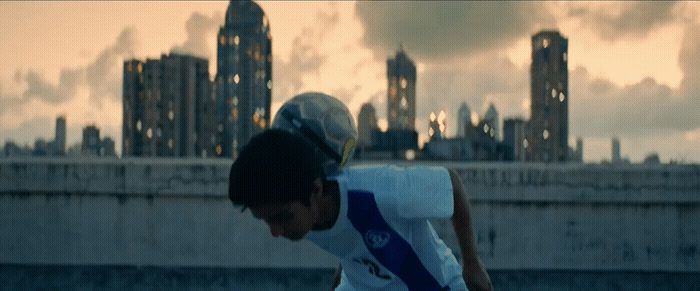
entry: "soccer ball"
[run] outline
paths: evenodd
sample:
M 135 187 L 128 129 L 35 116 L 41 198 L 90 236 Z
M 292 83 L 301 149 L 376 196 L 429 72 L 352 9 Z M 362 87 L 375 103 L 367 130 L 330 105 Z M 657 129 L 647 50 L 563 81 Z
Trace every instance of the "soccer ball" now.
M 327 174 L 343 167 L 351 157 L 357 143 L 358 132 L 353 119 L 347 107 L 339 100 L 326 94 L 315 92 L 308 92 L 296 96 L 284 103 L 274 117 L 271 127 L 288 130 L 303 137 L 318 148 L 325 158 L 325 168 Z

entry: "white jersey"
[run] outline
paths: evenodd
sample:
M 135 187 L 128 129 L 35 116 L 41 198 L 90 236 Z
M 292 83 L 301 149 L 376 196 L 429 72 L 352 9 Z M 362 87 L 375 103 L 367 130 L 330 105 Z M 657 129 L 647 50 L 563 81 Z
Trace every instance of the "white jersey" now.
M 307 239 L 339 258 L 343 268 L 340 286 L 335 290 L 467 290 L 460 266 L 451 251 L 436 234 L 428 219 L 435 218 L 450 218 L 454 208 L 452 184 L 448 171 L 441 167 L 415 167 L 375 166 L 346 168 L 339 176 L 331 178 L 338 182 L 340 193 L 340 213 L 332 229 L 310 232 Z

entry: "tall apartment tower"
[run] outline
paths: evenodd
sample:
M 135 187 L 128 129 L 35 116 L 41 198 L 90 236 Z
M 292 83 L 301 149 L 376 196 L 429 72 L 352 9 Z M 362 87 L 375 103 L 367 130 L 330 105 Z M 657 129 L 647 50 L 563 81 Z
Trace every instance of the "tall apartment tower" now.
M 148 60 L 144 62 L 133 60 L 125 62 L 124 79 L 124 115 L 122 156 L 154 156 L 179 157 L 211 156 L 214 152 L 215 144 L 215 101 L 211 92 L 207 60 L 187 55 L 173 54 L 162 55 L 160 60 Z
M 503 142 L 505 146 L 505 159 L 511 161 L 525 161 L 525 148 L 524 141 L 526 137 L 526 121 L 518 118 L 510 118 L 504 120 L 503 135 Z
M 542 162 L 562 162 L 567 160 L 568 150 L 568 104 L 569 100 L 567 55 L 568 51 L 568 39 L 564 38 L 558 31 L 543 31 L 532 36 L 532 62 L 530 70 L 531 82 L 531 112 L 528 133 L 528 145 L 527 152 L 528 160 Z
M 372 147 L 373 143 L 372 137 L 375 131 L 378 131 L 378 121 L 376 115 L 376 111 L 374 107 L 371 103 L 366 103 L 362 105 L 362 106 L 358 115 L 358 147 L 362 149 Z
M 240 1 L 232 0 L 229 4 L 225 18 L 225 25 L 220 28 L 217 39 L 217 74 L 215 79 L 217 118 L 217 142 L 215 151 L 217 156 L 235 158 L 242 147 L 256 134 L 261 132 L 270 125 L 271 117 L 272 59 L 270 25 L 267 17 L 259 5 L 251 1 Z
M 615 137 L 613 137 L 611 142 L 612 152 L 612 162 L 613 164 L 617 164 L 621 162 L 622 161 L 621 157 L 620 146 L 620 142 L 619 138 Z
M 493 138 L 497 140 L 499 139 L 500 131 L 499 115 L 493 103 L 490 103 L 488 108 L 484 115 L 484 122 L 489 125 L 489 130 L 488 134 Z
M 472 126 L 471 119 L 471 112 L 466 102 L 463 102 L 460 107 L 458 111 L 457 118 L 457 136 L 461 138 L 464 137 L 466 132 L 467 126 Z
M 146 62 L 134 59 L 125 61 L 123 72 L 123 115 L 122 138 L 122 157 L 137 156 L 156 156 L 155 142 L 152 130 L 157 124 L 159 116 L 157 109 L 157 104 L 160 90 L 146 90 L 146 85 L 150 88 L 158 88 L 154 84 L 160 84 L 160 73 L 158 61 L 150 60 Z M 148 65 L 149 70 L 145 70 Z
M 102 145 L 101 142 L 99 129 L 95 125 L 91 125 L 83 128 L 82 136 L 81 151 L 83 155 L 90 156 L 100 156 L 100 149 Z
M 409 58 L 401 46 L 395 57 L 387 60 L 388 97 L 387 106 L 388 129 L 415 130 L 416 104 L 416 64 Z
M 59 116 L 56 120 L 55 138 L 54 140 L 55 154 L 60 155 L 65 155 L 66 151 L 66 116 Z

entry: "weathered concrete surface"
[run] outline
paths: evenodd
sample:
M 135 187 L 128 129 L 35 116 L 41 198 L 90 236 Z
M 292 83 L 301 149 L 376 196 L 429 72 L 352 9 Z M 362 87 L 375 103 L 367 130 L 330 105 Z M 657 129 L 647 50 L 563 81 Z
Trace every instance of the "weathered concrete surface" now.
M 201 269 L 234 279 L 241 269 L 273 269 L 293 277 L 298 268 L 319 270 L 315 276 L 321 276 L 336 264 L 334 259 L 308 243 L 293 243 L 272 239 L 265 225 L 232 207 L 226 196 L 229 161 L 211 160 L 126 159 L 120 160 L 31 159 L 0 161 L 0 283 L 34 281 L 29 278 L 44 271 L 69 269 L 67 280 L 82 273 L 80 266 L 105 266 L 108 280 L 119 282 L 124 274 L 114 271 L 115 266 L 152 266 L 166 270 Z M 494 282 L 505 289 L 572 289 L 568 287 L 596 277 L 602 289 L 612 289 L 628 280 L 635 280 L 631 286 L 663 286 L 673 289 L 679 281 L 696 287 L 700 273 L 700 166 L 611 166 L 522 164 L 439 163 L 458 170 L 472 196 L 472 209 L 480 254 L 485 264 L 495 275 Z M 436 229 L 455 252 L 459 250 L 448 221 L 434 221 Z M 144 276 L 171 280 L 157 271 L 144 271 Z M 288 283 L 268 283 L 272 286 L 293 286 Z M 92 283 L 71 285 L 90 288 Z M 56 266 L 50 270 L 39 266 Z

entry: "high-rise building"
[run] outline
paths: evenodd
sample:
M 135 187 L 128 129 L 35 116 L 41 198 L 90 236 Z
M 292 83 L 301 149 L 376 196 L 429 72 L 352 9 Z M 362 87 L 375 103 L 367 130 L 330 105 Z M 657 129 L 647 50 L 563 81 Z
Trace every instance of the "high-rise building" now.
M 60 116 L 56 119 L 55 138 L 53 144 L 54 149 L 54 154 L 59 155 L 65 155 L 66 149 L 66 116 Z
M 376 115 L 376 111 L 374 107 L 371 103 L 366 103 L 362 105 L 362 106 L 358 115 L 358 148 L 362 149 L 369 148 L 373 146 L 373 132 L 378 131 L 378 123 Z
M 107 157 L 114 157 L 116 156 L 115 149 L 115 142 L 109 137 L 104 137 L 101 141 L 99 153 L 100 156 Z
M 583 139 L 579 137 L 579 138 L 576 139 L 576 159 L 578 162 L 582 162 L 583 160 Z
M 613 137 L 611 142 L 612 152 L 612 160 L 611 160 L 613 164 L 617 164 L 621 162 L 622 161 L 621 157 L 620 148 L 620 141 L 617 137 Z
M 226 13 L 224 26 L 220 28 L 217 39 L 217 74 L 215 80 L 217 117 L 217 132 L 216 156 L 236 158 L 240 149 L 256 134 L 261 132 L 270 125 L 271 117 L 272 59 L 270 25 L 267 17 L 259 5 L 251 1 L 237 1 L 231 0 Z
M 387 60 L 387 66 L 388 88 L 387 93 L 388 97 L 387 105 L 388 129 L 415 130 L 416 102 L 416 64 L 409 58 L 401 47 L 395 57 Z
M 499 130 L 500 126 L 499 119 L 499 115 L 493 103 L 490 103 L 483 120 L 487 125 L 488 123 L 489 129 L 488 134 L 497 141 L 499 138 Z
M 95 125 L 91 125 L 83 128 L 82 139 L 81 151 L 83 155 L 90 156 L 100 156 L 100 150 L 102 146 L 100 136 L 100 131 Z
M 187 55 L 171 54 L 161 56 L 160 60 L 148 59 L 145 63 L 135 60 L 125 62 L 123 95 L 124 99 L 123 156 L 161 156 L 180 157 L 213 156 L 215 144 L 215 102 L 213 98 L 207 60 Z
M 528 160 L 544 162 L 557 162 L 566 161 L 568 154 L 568 102 L 569 98 L 568 83 L 568 39 L 564 38 L 558 31 L 542 31 L 532 36 L 532 62 L 530 70 L 531 84 L 531 111 L 528 132 L 528 145 L 527 152 Z
M 526 121 L 518 118 L 504 119 L 503 138 L 503 142 L 505 149 L 504 157 L 506 160 L 519 161 L 525 161 L 525 148 L 524 143 L 526 136 Z
M 458 111 L 457 118 L 457 136 L 460 137 L 465 137 L 465 134 L 467 126 L 472 126 L 471 119 L 471 112 L 466 102 L 463 102 L 460 107 Z

